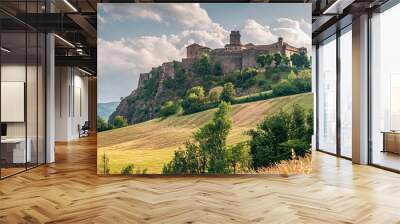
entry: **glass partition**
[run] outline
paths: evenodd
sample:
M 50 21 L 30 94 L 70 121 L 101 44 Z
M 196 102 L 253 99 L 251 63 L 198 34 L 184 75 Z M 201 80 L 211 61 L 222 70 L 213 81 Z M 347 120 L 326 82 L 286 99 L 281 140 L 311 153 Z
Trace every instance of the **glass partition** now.
M 318 50 L 318 120 L 318 149 L 324 151 L 331 153 L 336 153 L 336 83 L 336 37 L 335 35 L 320 44 Z
M 31 151 L 26 149 L 26 135 L 27 131 L 26 120 L 26 105 L 27 73 L 26 60 L 27 56 L 26 47 L 26 32 L 14 32 L 4 33 L 1 34 L 1 44 L 2 48 L 1 65 L 1 121 L 2 128 L 1 147 L 1 156 L 2 166 L 1 175 L 4 177 L 26 170 L 26 162 L 30 162 Z
M 0 66 L 0 88 L 1 92 L 0 103 L 1 138 L 0 151 L 0 177 L 1 179 L 37 166 L 45 162 L 45 62 L 46 55 L 45 50 L 46 39 L 44 34 L 22 22 L 16 20 L 8 15 L 0 12 L 0 45 L 1 49 Z M 21 13 L 27 12 L 31 13 L 42 12 L 43 1 L 28 2 L 28 5 L 22 1 L 17 4 L 10 4 L 0 3 L 0 6 L 5 6 L 11 9 L 18 6 L 18 12 Z

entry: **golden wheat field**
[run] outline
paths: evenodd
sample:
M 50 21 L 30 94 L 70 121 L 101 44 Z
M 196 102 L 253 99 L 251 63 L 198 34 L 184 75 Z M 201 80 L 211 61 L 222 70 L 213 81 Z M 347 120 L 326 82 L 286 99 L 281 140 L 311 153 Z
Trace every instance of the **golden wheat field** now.
M 106 154 L 109 158 L 111 174 L 119 173 L 123 167 L 129 164 L 134 164 L 135 170 L 140 170 L 147 169 L 147 174 L 160 174 L 164 164 L 171 160 L 175 151 L 191 138 L 192 133 L 209 121 L 212 117 L 216 109 L 213 109 L 189 115 L 180 115 L 169 117 L 165 119 L 155 119 L 138 124 L 118 129 L 98 133 L 98 160 L 100 160 L 100 155 Z M 235 144 L 249 139 L 245 132 L 250 129 L 255 128 L 258 123 L 266 116 L 280 110 L 286 110 L 294 104 L 298 104 L 307 109 L 312 108 L 313 102 L 313 97 L 312 93 L 307 93 L 253 102 L 233 105 L 230 112 L 233 120 L 233 127 L 228 137 L 228 144 Z

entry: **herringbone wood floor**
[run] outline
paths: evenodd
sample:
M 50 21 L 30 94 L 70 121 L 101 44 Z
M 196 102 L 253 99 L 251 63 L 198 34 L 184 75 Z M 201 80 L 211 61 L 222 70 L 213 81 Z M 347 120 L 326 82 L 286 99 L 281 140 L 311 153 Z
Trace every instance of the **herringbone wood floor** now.
M 96 175 L 96 145 L 95 138 L 89 138 L 80 141 L 57 145 L 57 163 L 43 166 L 19 175 L 0 181 L 0 223 L 178 223 L 386 223 L 400 223 L 400 175 L 381 170 L 373 167 L 353 165 L 348 161 L 320 153 L 314 153 L 314 173 L 308 176 L 282 177 L 277 176 L 235 177 L 146 178 L 132 177 L 100 177 Z

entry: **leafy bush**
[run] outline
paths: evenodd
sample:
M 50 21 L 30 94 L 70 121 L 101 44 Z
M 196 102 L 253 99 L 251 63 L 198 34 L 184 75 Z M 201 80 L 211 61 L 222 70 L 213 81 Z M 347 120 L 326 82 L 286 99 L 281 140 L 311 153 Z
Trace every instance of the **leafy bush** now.
M 273 97 L 272 92 L 267 92 L 265 93 L 259 93 L 259 94 L 246 97 L 242 98 L 236 98 L 230 103 L 235 104 L 239 104 L 244 103 L 257 101 L 262 100 L 271 99 Z
M 235 145 L 227 147 L 226 155 L 227 161 L 230 167 L 231 172 L 235 174 L 240 170 L 246 171 L 249 168 L 251 164 L 251 156 L 249 152 L 249 149 L 248 144 L 244 143 L 240 143 Z
M 166 101 L 162 107 L 161 108 L 159 112 L 160 116 L 163 117 L 167 117 L 172 115 L 177 114 L 182 110 L 180 103 L 171 101 Z
M 232 101 L 236 93 L 235 94 L 235 89 L 233 84 L 229 82 L 225 84 L 224 83 L 224 87 L 222 92 L 220 96 L 220 99 L 221 101 L 230 102 Z
M 305 68 L 310 68 L 310 64 L 311 64 L 309 57 L 307 56 L 305 52 L 300 52 L 302 53 L 296 53 L 291 55 L 290 60 L 291 58 L 292 63 L 295 67 L 300 69 Z
M 291 150 L 294 150 L 296 156 L 303 157 L 310 153 L 311 153 L 310 146 L 311 145 L 307 142 L 299 139 L 292 139 L 294 140 L 289 140 L 280 144 L 279 147 L 281 148 L 280 151 L 285 152 L 291 152 Z
M 252 157 L 252 167 L 256 169 L 264 167 L 269 167 L 281 161 L 291 159 L 292 150 L 294 150 L 297 156 L 304 156 L 310 152 L 311 137 L 310 133 L 312 133 L 312 121 L 310 124 L 310 117 L 305 113 L 304 109 L 297 105 L 294 105 L 289 112 L 285 112 L 281 111 L 273 115 L 267 117 L 258 125 L 256 129 L 251 130 L 248 134 L 251 136 L 250 145 L 250 150 Z
M 211 75 L 211 66 L 208 55 L 204 55 L 199 58 L 201 59 L 196 60 L 193 65 L 194 72 L 200 75 L 204 76 Z
M 121 169 L 121 174 L 126 175 L 133 174 L 134 166 L 133 164 L 130 164 L 126 166 Z
M 119 115 L 117 116 L 113 119 L 111 124 L 113 128 L 120 128 L 128 126 L 127 120 L 123 117 L 123 116 Z
M 227 137 L 232 126 L 232 122 L 229 116 L 229 104 L 222 102 L 214 115 L 213 119 L 193 134 L 193 141 L 186 142 L 185 146 L 186 150 L 179 150 L 175 151 L 172 161 L 164 165 L 163 170 L 163 174 L 190 174 L 213 173 L 235 173 L 239 170 L 247 169 L 249 164 L 250 158 L 248 149 L 244 143 L 229 147 L 226 145 Z
M 279 83 L 272 86 L 273 95 L 276 96 L 283 96 L 295 94 L 308 92 L 311 91 L 311 73 L 308 69 L 308 71 L 302 71 L 297 75 L 292 72 L 289 74 L 287 79 L 282 79 Z
M 98 116 L 97 119 L 97 131 L 100 132 L 108 130 L 112 129 L 111 128 L 108 124 L 106 120 L 103 118 Z
M 256 61 L 260 66 L 261 67 L 263 68 L 267 66 L 267 67 L 271 66 L 271 65 L 273 61 L 273 56 L 269 54 L 261 54 L 256 57 Z
M 205 94 L 204 88 L 201 86 L 195 86 L 190 89 L 187 93 L 185 98 L 182 102 L 182 106 L 184 111 L 184 114 L 189 114 L 201 111 L 205 108 L 206 99 Z
M 214 64 L 213 71 L 213 75 L 216 76 L 223 76 L 223 72 L 221 63 L 217 62 L 215 63 Z
M 272 91 L 274 96 L 283 96 L 292 95 L 298 93 L 296 86 L 292 84 L 292 82 L 286 79 L 282 80 L 279 83 L 272 86 Z

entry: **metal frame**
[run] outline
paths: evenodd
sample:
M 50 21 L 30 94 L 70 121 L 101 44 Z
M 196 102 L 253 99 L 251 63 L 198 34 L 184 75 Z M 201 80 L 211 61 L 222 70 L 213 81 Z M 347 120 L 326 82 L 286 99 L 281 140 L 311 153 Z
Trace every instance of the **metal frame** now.
M 336 32 L 328 36 L 322 40 L 317 43 L 316 48 L 316 72 L 315 70 L 316 78 L 316 94 L 317 98 L 316 103 L 316 150 L 324 153 L 352 161 L 352 158 L 342 155 L 341 144 L 341 119 L 340 114 L 341 110 L 340 106 L 341 100 L 340 95 L 341 91 L 340 87 L 341 77 L 341 68 L 340 61 L 341 63 L 340 52 L 340 37 L 345 33 L 341 32 L 353 24 L 351 23 L 343 27 L 337 26 L 335 27 L 337 28 Z M 334 153 L 319 148 L 319 104 L 320 106 L 319 97 L 319 44 L 329 39 L 335 35 L 335 39 L 331 41 L 336 41 L 336 100 L 336 152 Z
M 46 80 L 47 74 L 47 42 L 46 33 L 41 32 L 25 23 L 24 22 L 24 26 L 25 30 L 21 33 L 25 35 L 25 85 L 24 89 L 25 91 L 24 95 L 25 97 L 24 102 L 25 136 L 25 166 L 23 170 L 16 172 L 6 176 L 3 176 L 2 169 L 4 169 L 0 167 L 0 180 L 2 180 L 24 172 L 31 169 L 35 168 L 47 163 L 47 112 L 45 108 L 47 108 L 47 84 Z M 26 149 L 27 151 L 28 127 L 27 97 L 28 93 L 27 92 L 28 70 L 27 66 L 28 62 L 28 34 L 31 29 L 36 35 L 36 97 L 37 101 L 36 102 L 36 137 L 36 153 L 36 161 L 33 163 L 28 163 Z M 43 90 L 44 97 L 42 106 L 45 110 L 43 112 L 44 114 L 42 122 L 44 123 L 44 133 L 43 139 L 44 143 L 42 152 L 45 155 L 41 155 L 44 160 L 41 164 L 39 161 L 39 96 L 39 37 L 39 33 L 45 34 L 41 41 L 45 50 L 40 53 L 45 53 L 42 57 L 44 61 L 44 67 L 42 70 L 42 74 L 43 78 L 42 81 L 44 85 Z M 0 53 L 0 69 L 2 65 L 2 57 Z M 2 32 L 0 32 L 0 46 L 1 44 L 1 40 Z M 0 70 L 0 82 L 1 80 L 1 68 Z M 0 143 L 0 157 L 1 155 L 1 145 Z M 38 11 L 38 4 L 37 6 L 36 6 Z M 37 3 L 40 2 L 36 0 Z M 0 119 L 1 121 L 1 114 Z
M 353 159 L 342 155 L 340 141 L 341 143 L 340 135 L 341 131 L 340 116 L 340 77 L 341 73 L 340 62 L 340 36 L 342 35 L 341 31 L 351 24 L 342 27 L 337 26 L 336 29 L 337 29 L 336 33 L 331 35 L 318 42 L 316 45 L 316 83 L 316 94 L 317 98 L 316 103 L 316 150 L 327 154 L 346 159 L 351 160 Z M 319 103 L 320 105 L 318 94 L 319 96 L 319 90 L 318 86 L 319 78 L 319 60 L 318 56 L 319 44 L 320 43 L 326 40 L 336 34 L 336 53 L 337 55 L 336 59 L 337 78 L 336 83 L 337 87 L 336 91 L 336 122 L 337 132 L 336 141 L 336 154 L 334 153 L 328 152 L 322 149 L 319 149 Z M 368 49 L 367 60 L 367 71 L 368 93 L 367 97 L 368 105 L 367 104 L 368 109 L 367 114 L 368 118 L 368 122 L 367 126 L 368 130 L 368 139 L 367 137 L 368 145 L 368 162 L 367 160 L 368 165 L 396 173 L 400 173 L 400 170 L 395 169 L 377 164 L 373 163 L 373 152 L 372 129 L 372 91 L 373 93 L 372 84 L 372 59 L 371 59 L 373 51 L 372 46 L 372 29 L 371 20 L 373 17 L 373 13 L 381 13 L 400 3 L 400 0 L 389 0 L 384 4 L 377 8 L 372 9 L 367 11 L 368 15 L 367 36 L 367 45 Z
M 384 4 L 377 8 L 373 10 L 368 11 L 368 19 L 367 24 L 368 22 L 367 28 L 368 26 L 367 35 L 367 47 L 368 45 L 367 62 L 368 66 L 367 73 L 367 78 L 368 86 L 367 105 L 368 109 L 367 114 L 368 123 L 367 128 L 368 135 L 367 139 L 368 143 L 368 165 L 396 173 L 400 173 L 400 170 L 388 167 L 380 164 L 374 163 L 373 158 L 373 154 L 374 148 L 373 150 L 372 125 L 372 103 L 373 105 L 372 98 L 373 91 L 372 84 L 372 55 L 373 51 L 372 46 L 372 23 L 373 13 L 383 13 L 387 10 L 395 6 L 400 3 L 400 0 L 389 0 Z

